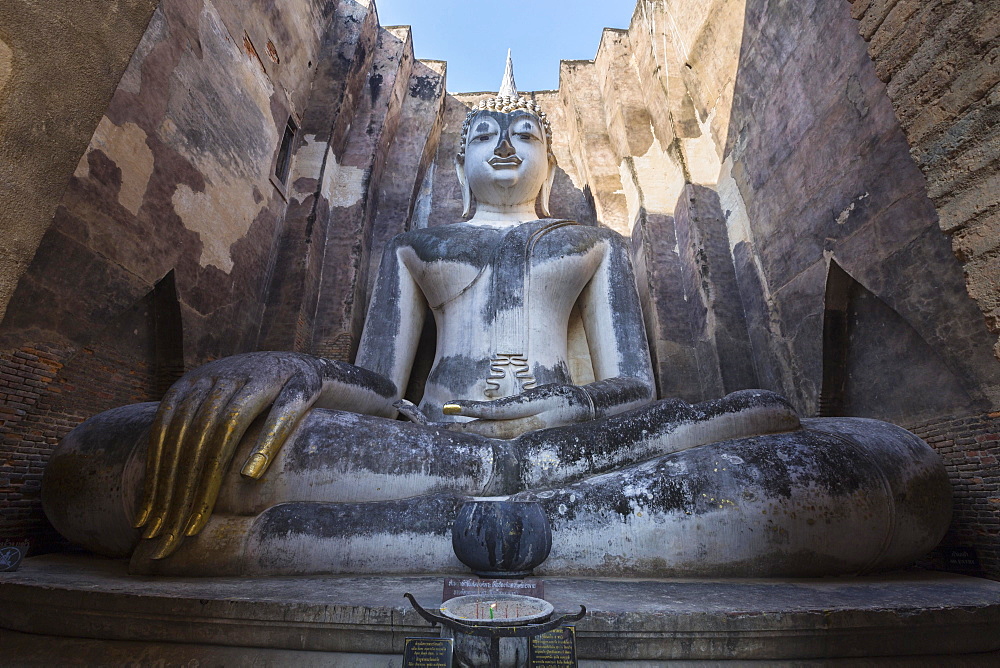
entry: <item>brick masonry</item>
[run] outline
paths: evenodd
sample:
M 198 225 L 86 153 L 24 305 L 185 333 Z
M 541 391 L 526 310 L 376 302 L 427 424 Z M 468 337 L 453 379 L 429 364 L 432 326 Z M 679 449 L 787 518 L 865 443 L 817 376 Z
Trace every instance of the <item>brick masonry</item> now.
M 119 405 L 152 400 L 154 381 L 150 363 L 131 355 L 115 354 L 111 348 L 70 350 L 39 344 L 0 354 L 0 539 L 29 539 L 35 551 L 45 551 L 64 545 L 64 541 L 51 528 L 41 511 L 40 491 L 42 472 L 52 450 L 63 436 L 91 415 Z
M 942 456 L 954 489 L 954 514 L 949 533 L 943 542 L 943 547 L 971 547 L 975 549 L 984 573 L 994 579 L 1000 579 L 1000 461 L 1000 411 L 980 415 L 943 417 L 927 423 L 910 426 L 911 431 L 925 439 Z
M 1000 334 L 1000 210 L 1000 20 L 1000 0 L 852 0 L 851 13 L 859 22 L 859 32 L 866 41 L 879 78 L 888 85 L 886 90 L 911 148 L 910 152 L 927 179 L 928 194 L 937 209 L 941 229 L 950 235 L 954 252 L 963 266 L 968 292 L 977 302 L 993 335 Z M 1000 343 L 993 350 L 1000 357 Z

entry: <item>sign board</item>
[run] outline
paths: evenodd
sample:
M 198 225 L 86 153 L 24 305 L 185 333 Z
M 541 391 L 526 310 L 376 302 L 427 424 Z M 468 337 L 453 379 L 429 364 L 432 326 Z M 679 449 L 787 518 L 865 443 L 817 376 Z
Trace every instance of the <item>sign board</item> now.
M 528 665 L 532 668 L 578 668 L 575 647 L 575 627 L 569 626 L 555 629 L 530 638 Z
M 17 543 L 5 542 L 0 541 L 0 572 L 17 571 L 23 558 L 27 552 L 30 544 L 26 541 Z
M 403 668 L 452 668 L 453 638 L 435 638 L 413 637 L 404 639 Z
M 496 594 L 515 594 L 544 599 L 544 581 L 537 579 L 490 579 L 471 577 L 449 577 L 444 579 L 442 602 L 461 596 L 479 594 L 491 595 Z
M 954 546 L 945 549 L 946 568 L 952 571 L 956 571 L 962 573 L 980 573 L 982 570 L 976 550 L 972 547 L 962 547 Z

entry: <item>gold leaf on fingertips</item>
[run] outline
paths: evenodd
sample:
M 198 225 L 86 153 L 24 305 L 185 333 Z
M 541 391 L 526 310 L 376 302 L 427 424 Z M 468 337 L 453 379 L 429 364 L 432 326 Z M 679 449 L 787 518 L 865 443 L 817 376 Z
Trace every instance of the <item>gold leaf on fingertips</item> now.
M 142 528 L 147 522 L 151 513 L 152 508 L 152 504 L 145 504 L 133 522 L 133 528 Z
M 155 560 L 163 559 L 171 554 L 174 550 L 180 539 L 176 533 L 169 533 L 162 540 L 159 547 L 151 558 Z
M 241 471 L 241 475 L 254 479 L 258 479 L 263 473 L 269 459 L 264 455 L 260 453 L 256 453 L 245 464 Z
M 157 517 L 148 525 L 143 535 L 143 538 L 148 539 L 156 538 L 163 526 L 163 517 Z
M 185 530 L 184 535 L 189 537 L 198 534 L 203 527 L 203 515 L 199 513 L 191 517 Z

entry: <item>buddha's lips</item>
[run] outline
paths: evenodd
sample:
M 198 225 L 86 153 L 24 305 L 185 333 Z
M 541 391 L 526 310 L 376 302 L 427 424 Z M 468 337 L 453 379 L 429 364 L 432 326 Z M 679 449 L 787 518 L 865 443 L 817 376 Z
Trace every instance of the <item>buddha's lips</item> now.
M 488 162 L 493 168 L 514 167 L 519 166 L 523 161 L 517 156 L 513 156 L 508 158 L 501 158 L 497 157 L 491 158 Z

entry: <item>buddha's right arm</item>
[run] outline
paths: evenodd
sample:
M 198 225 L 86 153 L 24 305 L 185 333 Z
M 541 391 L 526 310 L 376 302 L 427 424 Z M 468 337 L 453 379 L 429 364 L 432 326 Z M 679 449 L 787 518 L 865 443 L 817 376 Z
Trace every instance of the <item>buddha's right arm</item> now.
M 251 456 L 240 464 L 243 476 L 260 478 L 306 412 L 316 406 L 387 416 L 394 414 L 391 404 L 397 396 L 396 384 L 376 373 L 344 363 L 290 352 L 258 352 L 238 355 L 211 362 L 182 376 L 163 397 L 151 428 L 143 500 L 136 526 L 145 526 L 144 539 L 161 538 L 152 558 L 159 558 L 172 552 L 183 537 L 198 534 L 209 518 L 237 446 L 251 423 L 261 415 L 267 415 Z
M 208 521 L 235 451 L 246 430 L 258 416 L 268 415 L 251 455 L 240 465 L 243 476 L 260 479 L 306 412 L 314 406 L 388 417 L 396 415 L 392 404 L 402 396 L 422 324 L 425 304 L 412 279 L 398 260 L 395 240 L 385 254 L 373 297 L 357 366 L 297 353 L 281 352 L 247 353 L 212 362 L 187 373 L 165 394 L 151 428 L 143 502 L 135 526 L 145 527 L 144 539 L 158 539 L 157 545 L 143 544 L 143 551 L 156 560 L 171 554 L 185 537 L 199 533 Z M 381 348 L 381 355 L 369 352 Z

